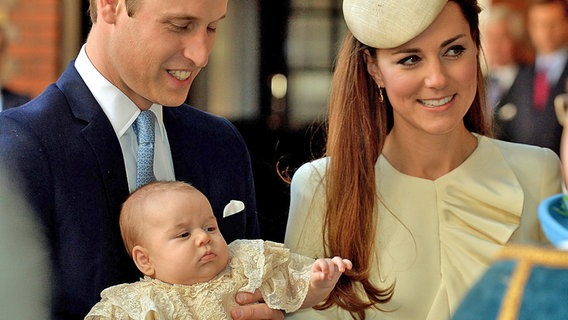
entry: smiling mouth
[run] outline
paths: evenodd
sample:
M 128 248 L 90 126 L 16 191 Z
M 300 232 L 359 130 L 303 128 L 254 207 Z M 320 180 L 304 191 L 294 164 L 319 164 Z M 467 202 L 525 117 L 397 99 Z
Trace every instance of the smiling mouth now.
M 446 104 L 453 100 L 454 96 L 454 95 L 439 99 L 432 99 L 424 100 L 420 99 L 418 100 L 419 102 L 427 107 L 438 107 Z
M 185 81 L 186 80 L 191 76 L 191 72 L 189 71 L 175 70 L 171 70 L 167 72 L 177 79 L 181 81 Z

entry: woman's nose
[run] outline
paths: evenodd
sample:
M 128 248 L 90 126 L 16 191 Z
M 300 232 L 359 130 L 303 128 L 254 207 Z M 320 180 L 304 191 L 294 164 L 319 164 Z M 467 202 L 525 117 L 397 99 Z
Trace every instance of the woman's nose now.
M 429 64 L 427 69 L 424 82 L 427 87 L 439 89 L 444 87 L 447 82 L 447 77 L 445 67 L 440 61 L 436 61 Z

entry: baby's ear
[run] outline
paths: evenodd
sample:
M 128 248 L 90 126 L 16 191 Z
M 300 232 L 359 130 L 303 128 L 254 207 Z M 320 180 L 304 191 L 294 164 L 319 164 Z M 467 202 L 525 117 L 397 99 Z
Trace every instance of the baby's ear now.
M 147 249 L 137 244 L 132 250 L 132 255 L 134 262 L 139 270 L 145 275 L 151 277 L 154 275 L 155 271 L 150 259 Z

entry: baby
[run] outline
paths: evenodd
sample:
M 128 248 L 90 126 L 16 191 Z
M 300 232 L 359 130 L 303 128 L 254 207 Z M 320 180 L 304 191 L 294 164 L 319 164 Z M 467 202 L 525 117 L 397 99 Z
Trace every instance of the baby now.
M 102 290 L 101 299 L 91 310 L 85 319 L 231 319 L 230 310 L 236 306 L 235 296 L 238 291 L 254 292 L 258 288 L 269 307 L 289 312 L 313 306 L 326 298 L 334 287 L 342 273 L 352 267 L 351 261 L 337 257 L 330 259 L 313 259 L 292 253 L 281 244 L 262 240 L 238 240 L 227 245 L 219 230 L 209 202 L 203 194 L 189 184 L 181 182 L 155 182 L 144 186 L 132 193 L 123 206 L 120 216 L 120 228 L 125 245 L 135 264 L 144 275 L 143 279 L 135 283 L 118 285 Z

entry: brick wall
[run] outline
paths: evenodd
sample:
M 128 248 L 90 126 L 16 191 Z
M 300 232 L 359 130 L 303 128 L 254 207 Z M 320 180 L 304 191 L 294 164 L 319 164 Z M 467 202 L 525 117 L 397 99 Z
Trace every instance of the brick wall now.
M 61 0 L 0 0 L 1 1 L 10 1 L 10 18 L 14 38 L 8 49 L 8 55 L 11 61 L 12 73 L 5 85 L 17 91 L 29 94 L 34 97 L 43 91 L 45 87 L 56 80 L 60 72 L 60 53 L 61 34 L 60 30 L 61 20 Z

